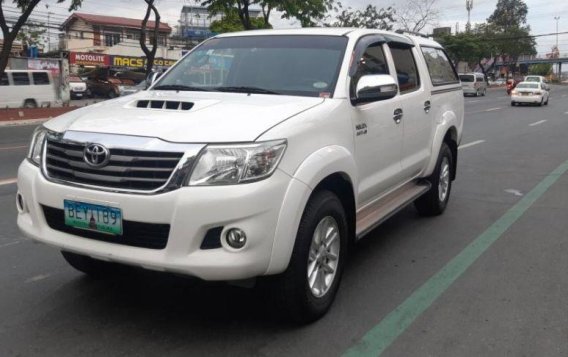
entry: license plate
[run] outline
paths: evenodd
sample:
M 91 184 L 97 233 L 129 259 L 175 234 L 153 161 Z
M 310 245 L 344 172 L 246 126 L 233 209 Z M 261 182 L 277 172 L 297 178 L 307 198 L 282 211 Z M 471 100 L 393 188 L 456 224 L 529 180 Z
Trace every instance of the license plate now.
M 76 228 L 94 231 L 107 234 L 118 235 L 122 235 L 122 213 L 120 209 L 112 207 L 87 203 L 68 200 L 64 200 L 64 217 L 66 225 Z

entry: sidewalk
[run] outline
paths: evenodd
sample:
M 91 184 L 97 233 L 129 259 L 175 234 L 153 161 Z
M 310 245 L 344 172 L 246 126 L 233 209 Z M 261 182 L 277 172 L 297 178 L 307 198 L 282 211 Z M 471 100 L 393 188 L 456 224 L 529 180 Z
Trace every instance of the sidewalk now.
M 49 119 L 79 108 L 74 106 L 73 107 L 68 107 L 39 108 L 22 108 L 4 109 L 0 109 L 0 123 L 10 121 L 18 121 L 36 119 Z

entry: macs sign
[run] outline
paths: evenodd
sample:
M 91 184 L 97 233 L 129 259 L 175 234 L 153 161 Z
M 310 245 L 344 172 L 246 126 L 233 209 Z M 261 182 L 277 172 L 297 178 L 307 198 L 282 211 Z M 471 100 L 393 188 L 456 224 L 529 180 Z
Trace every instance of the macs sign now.
M 141 68 L 145 67 L 146 62 L 146 58 L 144 57 L 117 56 L 112 56 L 111 66 L 116 67 L 124 67 L 137 68 Z M 175 64 L 176 60 L 165 59 L 161 58 L 155 58 L 154 61 L 154 65 L 157 66 L 169 67 Z

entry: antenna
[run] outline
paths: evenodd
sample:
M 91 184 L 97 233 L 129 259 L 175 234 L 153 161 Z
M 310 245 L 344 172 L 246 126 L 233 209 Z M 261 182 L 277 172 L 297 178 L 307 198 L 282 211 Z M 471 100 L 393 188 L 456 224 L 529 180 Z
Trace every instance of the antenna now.
M 466 0 L 466 9 L 468 13 L 468 21 L 466 25 L 466 32 L 470 32 L 471 30 L 471 19 L 470 14 L 471 16 L 471 11 L 473 8 L 473 0 Z

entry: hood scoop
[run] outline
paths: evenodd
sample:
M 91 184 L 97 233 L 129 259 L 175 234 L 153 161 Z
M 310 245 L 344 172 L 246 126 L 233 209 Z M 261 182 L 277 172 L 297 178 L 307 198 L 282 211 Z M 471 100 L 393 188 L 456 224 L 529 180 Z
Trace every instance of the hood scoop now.
M 160 109 L 165 110 L 180 110 L 184 111 L 189 110 L 194 107 L 194 103 L 190 102 L 177 101 L 157 100 L 139 100 L 136 104 L 137 109 L 138 108 Z

